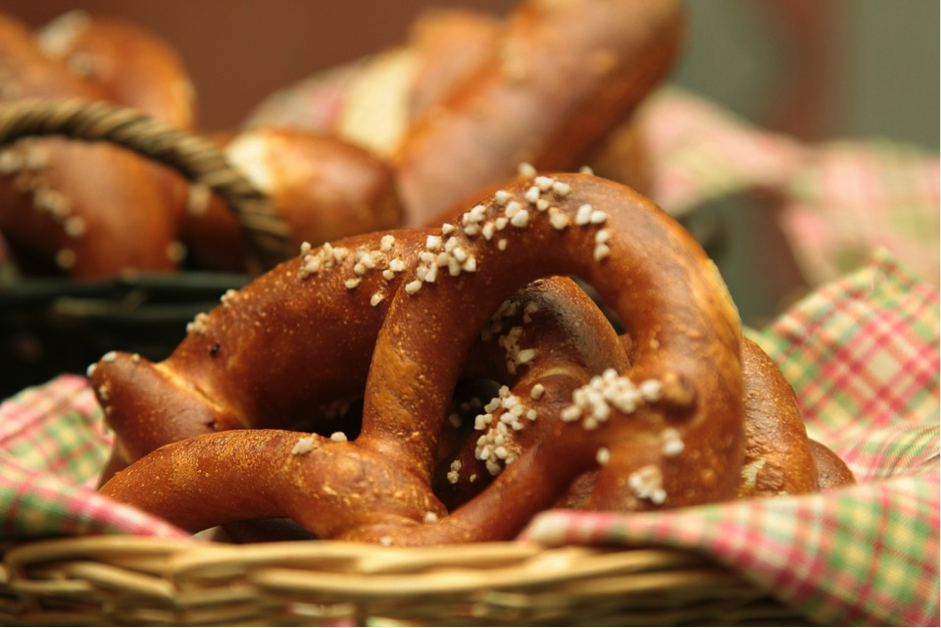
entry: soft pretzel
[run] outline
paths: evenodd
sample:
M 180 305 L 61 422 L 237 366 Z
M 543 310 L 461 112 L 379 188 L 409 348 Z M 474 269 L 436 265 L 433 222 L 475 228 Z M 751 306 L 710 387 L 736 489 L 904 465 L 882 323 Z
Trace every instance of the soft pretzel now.
M 504 385 L 491 402 L 468 405 L 484 412 L 458 429 L 458 443 L 450 442 L 455 415 L 434 424 L 426 436 L 432 443 L 438 434 L 433 490 L 381 454 L 369 439 L 381 426 L 365 421 L 362 433 L 349 445 L 347 434 L 336 433 L 331 440 L 295 432 L 269 431 L 240 438 L 238 434 L 217 434 L 175 443 L 146 456 L 103 487 L 104 494 L 138 505 L 193 530 L 246 518 L 290 516 L 321 538 L 354 538 L 397 543 L 437 543 L 511 536 L 539 508 L 553 504 L 581 508 L 596 507 L 598 480 L 610 463 L 610 449 L 603 447 L 581 475 L 565 467 L 537 471 L 557 481 L 533 482 L 533 458 L 563 442 L 567 448 L 580 432 L 558 435 L 559 416 L 567 415 L 578 400 L 576 389 L 604 389 L 596 384 L 618 380 L 614 371 L 630 371 L 627 354 L 637 354 L 632 337 L 618 338 L 590 299 L 570 281 L 555 277 L 532 283 L 501 304 L 475 340 L 461 374 L 470 380 L 495 378 Z M 745 450 L 740 473 L 734 480 L 736 497 L 805 493 L 818 489 L 817 458 L 825 456 L 843 476 L 836 482 L 826 480 L 827 469 L 819 470 L 820 485 L 835 486 L 854 480 L 843 463 L 826 448 L 808 439 L 791 389 L 766 355 L 753 342 L 742 341 L 744 385 L 743 415 Z M 316 458 L 309 467 L 297 467 L 294 461 L 262 471 L 240 464 L 258 446 L 277 453 Z M 627 475 L 633 496 L 618 508 L 638 509 L 637 498 L 665 502 L 666 494 L 644 483 L 650 471 Z M 385 495 L 351 496 L 350 480 L 363 487 L 395 481 L 401 501 L 389 506 Z M 675 427 L 659 432 L 660 451 L 670 459 L 686 451 L 686 441 Z M 416 271 L 433 258 L 444 269 L 451 257 L 428 256 L 428 249 L 449 246 L 422 231 L 426 246 L 420 247 Z M 230 500 L 222 487 L 234 484 L 249 488 L 248 494 Z M 447 277 L 427 282 L 419 290 L 436 290 Z M 514 490 L 527 497 L 522 508 Z M 153 486 L 154 477 L 170 479 Z M 651 397 L 638 403 L 660 403 Z M 248 538 L 260 539 L 256 528 Z M 441 518 L 441 510 L 455 514 Z
M 679 42 L 682 23 L 682 6 L 671 0 L 651 2 L 618 2 L 566 0 L 559 2 L 523 1 L 508 17 L 498 43 L 476 71 L 457 86 L 435 110 L 412 124 L 393 158 L 403 199 L 408 210 L 408 224 L 419 224 L 480 187 L 511 176 L 518 162 L 530 162 L 543 171 L 576 169 L 607 132 L 623 119 L 671 67 Z
M 588 504 L 594 508 L 641 509 L 734 497 L 742 460 L 740 326 L 715 268 L 690 237 L 659 209 L 626 188 L 588 176 L 562 175 L 519 181 L 463 215 L 460 223 L 444 226 L 411 261 L 380 330 L 365 389 L 362 431 L 354 441 L 340 443 L 313 436 L 303 451 L 315 473 L 293 471 L 296 460 L 286 462 L 306 498 L 299 503 L 332 514 L 319 523 L 311 512 L 287 513 L 321 536 L 401 543 L 433 543 L 507 537 L 518 531 L 535 511 L 553 504 L 575 476 L 604 462 Z M 487 319 L 514 290 L 544 275 L 579 273 L 613 303 L 631 335 L 631 362 L 620 376 L 611 368 L 601 382 L 563 372 L 554 375 L 568 385 L 548 386 L 540 402 L 546 411 L 565 420 L 545 422 L 546 436 L 507 467 L 486 491 L 448 516 L 430 489 L 450 392 L 462 369 L 462 358 L 444 364 L 441 347 L 447 347 L 447 358 L 466 356 Z M 161 468 L 186 464 L 181 452 L 198 446 L 225 458 L 210 476 L 239 473 L 227 457 L 240 455 L 238 433 L 228 432 L 170 445 L 147 457 L 147 466 Z M 371 497 L 353 497 L 356 482 L 381 482 L 403 473 L 402 502 L 381 508 Z M 162 490 L 140 497 L 146 476 L 138 463 L 115 477 L 101 489 L 107 495 L 153 500 Z M 249 436 L 253 445 L 286 454 L 301 440 L 295 432 L 265 431 Z M 206 504 L 206 487 L 173 486 Z M 440 522 L 416 532 L 414 526 L 428 519 Z M 267 500 L 278 491 L 255 486 Z M 651 247 L 664 253 L 650 264 Z M 674 448 L 677 440 L 684 442 L 682 456 Z M 320 473 L 329 466 L 333 471 L 329 479 Z M 590 390 L 602 383 L 599 397 Z M 257 516 L 281 516 L 268 510 Z

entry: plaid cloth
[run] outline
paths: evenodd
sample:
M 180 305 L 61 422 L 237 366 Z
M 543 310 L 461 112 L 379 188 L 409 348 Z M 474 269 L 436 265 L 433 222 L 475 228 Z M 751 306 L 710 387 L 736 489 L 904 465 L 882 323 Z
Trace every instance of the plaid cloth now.
M 785 231 L 815 290 L 764 330 L 748 332 L 776 360 L 798 395 L 811 435 L 832 448 L 850 465 L 861 484 L 822 495 L 744 501 L 642 515 L 551 511 L 537 516 L 521 537 L 548 544 L 653 544 L 698 549 L 748 578 L 818 623 L 849 625 L 939 625 L 939 414 L 938 159 L 906 147 L 877 143 L 835 142 L 811 147 L 759 130 L 691 94 L 669 87 L 654 96 L 638 113 L 654 176 L 651 197 L 678 216 L 720 196 L 759 190 L 780 198 Z M 85 378 L 68 375 L 24 391 L 0 404 L 0 540 L 20 540 L 58 535 L 119 533 L 184 538 L 186 533 L 148 515 L 97 496 L 92 489 L 111 442 Z M 311 128 L 327 127 L 341 103 L 352 65 L 280 92 L 261 108 L 251 123 L 286 121 Z M 875 255 L 861 264 L 860 253 L 877 250 Z
M 941 159 L 918 148 L 882 140 L 836 139 L 809 146 L 784 135 L 771 133 L 679 87 L 667 85 L 642 104 L 637 113 L 637 124 L 652 170 L 650 197 L 676 216 L 686 214 L 717 198 L 756 192 L 776 200 L 780 211 L 781 226 L 810 285 L 832 281 L 858 267 L 877 248 L 884 248 L 926 280 L 938 286 L 941 251 Z
M 553 511 L 537 516 L 522 537 L 550 544 L 645 543 L 699 549 L 757 583 L 816 622 L 827 625 L 939 625 L 939 447 L 939 295 L 933 288 L 917 280 L 884 251 L 859 272 L 823 287 L 793 307 L 766 330 L 749 334 L 774 358 L 796 391 L 811 436 L 831 447 L 850 465 L 860 485 L 813 496 L 764 499 L 686 509 L 648 515 L 591 514 Z
M 66 535 L 113 533 L 167 536 L 189 536 L 184 532 L 161 520 L 96 494 L 93 488 L 108 456 L 112 439 L 104 430 L 101 411 L 85 377 L 65 374 L 47 384 L 27 389 L 0 404 L 0 539 L 24 539 Z

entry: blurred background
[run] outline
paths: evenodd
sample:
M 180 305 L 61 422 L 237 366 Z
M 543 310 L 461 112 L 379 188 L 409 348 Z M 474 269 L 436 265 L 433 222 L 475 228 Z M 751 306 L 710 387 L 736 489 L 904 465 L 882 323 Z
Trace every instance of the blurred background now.
M 687 3 L 690 18 L 686 52 L 671 78 L 765 127 L 792 132 L 804 140 L 836 136 L 877 136 L 914 143 L 936 151 L 939 144 L 939 25 L 941 5 L 937 0 L 890 2 L 879 0 L 711 0 Z M 271 92 L 331 66 L 344 63 L 401 41 L 415 15 L 434 0 L 355 0 L 345 3 L 284 0 L 211 2 L 203 0 L 164 0 L 160 2 L 129 2 L 122 0 L 0 0 L 0 7 L 36 27 L 73 8 L 132 19 L 153 29 L 176 46 L 191 72 L 198 91 L 202 127 L 211 130 L 230 128 L 243 120 L 250 110 Z M 441 3 L 504 13 L 514 4 L 508 0 L 449 0 Z
M 758 126 L 810 142 L 835 138 L 874 138 L 903 142 L 936 153 L 939 146 L 939 29 L 941 5 L 937 0 L 824 0 L 714 0 L 688 3 L 689 22 L 685 52 L 670 79 Z M 208 131 L 234 128 L 262 101 L 273 92 L 327 68 L 345 63 L 402 41 L 414 16 L 434 0 L 356 0 L 344 3 L 285 0 L 211 2 L 198 0 L 164 0 L 160 2 L 130 2 L 119 0 L 0 0 L 0 8 L 37 27 L 73 8 L 131 19 L 154 30 L 175 46 L 186 63 L 198 90 L 199 127 Z M 746 321 L 758 325 L 782 309 L 782 297 L 800 289 L 797 272 L 766 212 L 742 212 L 731 199 L 715 208 L 731 231 L 720 265 Z M 503 13 L 515 4 L 508 0 L 452 0 L 446 4 Z

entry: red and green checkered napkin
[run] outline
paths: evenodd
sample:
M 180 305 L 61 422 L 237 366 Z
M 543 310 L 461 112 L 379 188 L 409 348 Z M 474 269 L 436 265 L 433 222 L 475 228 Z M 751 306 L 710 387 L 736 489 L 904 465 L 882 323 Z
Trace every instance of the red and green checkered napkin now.
M 698 549 L 748 577 L 815 621 L 826 624 L 895 625 L 938 625 L 939 541 L 939 296 L 932 286 L 919 282 L 887 254 L 878 255 L 862 269 L 813 293 L 756 338 L 780 364 L 802 403 L 810 433 L 839 453 L 850 465 L 861 484 L 822 495 L 752 500 L 651 514 L 624 515 L 551 511 L 538 516 L 522 537 L 549 544 L 650 544 Z M 166 537 L 185 537 L 185 532 L 144 513 L 97 496 L 91 487 L 106 458 L 111 438 L 101 428 L 100 413 L 84 377 L 62 376 L 43 386 L 25 390 L 0 406 L 0 540 L 19 540 L 56 535 L 120 533 Z
M 791 137 L 766 130 L 684 89 L 669 84 L 653 94 L 637 110 L 636 121 L 651 174 L 649 197 L 676 216 L 694 212 L 710 200 L 757 192 L 778 202 L 781 225 L 805 278 L 814 286 L 841 277 L 864 263 L 874 248 L 884 248 L 922 278 L 938 286 L 941 249 L 941 163 L 938 154 L 910 145 L 876 139 L 834 139 L 814 144 L 800 142 Z
M 548 544 L 652 544 L 699 549 L 757 583 L 816 622 L 829 625 L 939 625 L 939 295 L 933 287 L 918 281 L 883 252 L 858 272 L 824 286 L 792 308 L 767 329 L 752 336 L 774 357 L 798 395 L 810 434 L 836 451 L 851 467 L 860 485 L 811 496 L 751 500 L 650 514 L 595 514 L 552 511 L 538 516 L 522 536 Z
M 0 540 L 19 540 L 53 536 L 116 533 L 168 536 L 188 536 L 185 532 L 145 513 L 97 495 L 93 489 L 109 453 L 111 437 L 104 432 L 101 411 L 85 378 L 73 375 L 63 375 L 45 385 L 27 389 L 0 404 Z

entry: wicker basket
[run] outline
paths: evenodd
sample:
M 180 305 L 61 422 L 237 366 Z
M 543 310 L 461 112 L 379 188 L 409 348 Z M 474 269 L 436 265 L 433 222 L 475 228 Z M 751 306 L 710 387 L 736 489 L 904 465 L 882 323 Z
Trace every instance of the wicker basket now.
M 397 549 L 333 542 L 306 541 L 232 546 L 184 541 L 126 537 L 92 537 L 27 543 L 7 550 L 0 577 L 0 624 L 9 625 L 149 625 L 161 626 L 378 624 L 392 622 L 413 625 L 809 625 L 805 619 L 738 576 L 690 551 L 658 549 L 549 548 L 516 542 L 465 545 L 445 548 Z
M 740 576 L 697 553 L 686 550 L 570 547 L 552 548 L 518 542 L 478 544 L 440 548 L 402 549 L 319 541 L 227 545 L 198 541 L 116 536 L 101 536 L 20 542 L 0 548 L 0 625 L 297 625 L 401 623 L 409 625 L 805 625 L 807 620 Z M 56 356 L 41 355 L 36 369 L 17 362 L 4 381 L 6 394 L 63 372 L 75 372 L 115 346 L 158 361 L 176 346 L 194 315 L 215 305 L 221 292 L 247 283 L 251 276 L 187 271 L 179 274 L 92 281 L 20 278 L 0 285 L 0 328 L 55 347 Z M 113 142 L 174 168 L 190 180 L 212 188 L 240 218 L 260 271 L 287 257 L 285 229 L 259 193 L 206 141 L 160 124 L 137 112 L 108 104 L 71 101 L 22 101 L 0 107 L 0 146 L 28 137 L 60 135 L 78 140 Z M 720 229 L 699 240 L 715 245 Z
M 5 366 L 0 398 L 64 372 L 79 373 L 107 350 L 120 347 L 154 360 L 162 359 L 182 340 L 188 320 L 214 306 L 226 289 L 242 287 L 251 275 L 208 272 L 184 271 L 170 274 L 153 274 L 97 280 L 19 277 L 15 274 L 0 283 L 0 355 Z M 210 188 L 240 220 L 255 273 L 289 257 L 287 230 L 282 220 L 271 211 L 266 198 L 227 162 L 223 154 L 209 141 L 162 124 L 135 110 L 99 101 L 27 99 L 0 105 L 0 147 L 30 137 L 57 135 L 80 141 L 108 141 L 174 169 L 192 183 Z

